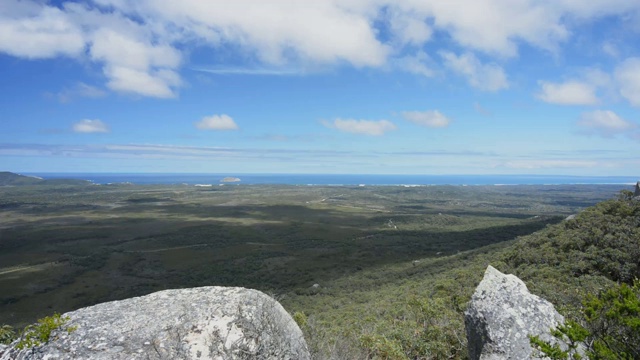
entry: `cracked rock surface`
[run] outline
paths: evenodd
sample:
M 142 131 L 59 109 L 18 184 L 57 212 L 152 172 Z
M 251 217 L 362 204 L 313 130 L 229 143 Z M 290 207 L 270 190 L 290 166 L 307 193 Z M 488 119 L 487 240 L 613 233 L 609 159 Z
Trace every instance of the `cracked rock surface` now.
M 47 344 L 30 350 L 19 351 L 12 346 L 0 351 L 0 360 L 17 359 L 302 359 L 310 358 L 302 332 L 291 317 L 277 301 L 257 290 L 233 287 L 201 287 L 186 289 L 166 290 L 139 297 L 104 303 L 63 314 L 71 319 L 64 325 L 77 328 L 70 333 L 63 330 L 55 331 Z
M 511 359 L 517 360 L 537 358 L 529 342 L 529 335 L 535 335 L 546 341 L 555 342 L 555 338 L 550 334 L 550 329 L 564 322 L 563 316 L 559 314 L 551 303 L 529 292 L 524 282 L 514 275 L 506 275 L 489 265 L 485 272 L 483 279 L 476 289 L 465 313 L 465 324 L 468 341 L 469 356 L 473 360 L 481 359 L 486 360 Z

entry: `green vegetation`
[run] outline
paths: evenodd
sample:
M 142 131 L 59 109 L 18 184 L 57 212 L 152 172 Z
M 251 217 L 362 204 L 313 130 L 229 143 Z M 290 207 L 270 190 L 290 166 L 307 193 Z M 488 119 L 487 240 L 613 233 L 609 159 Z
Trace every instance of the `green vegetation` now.
M 609 289 L 618 281 L 638 276 L 637 254 L 640 248 L 640 202 L 622 194 L 620 198 L 603 202 L 582 212 L 573 218 L 510 242 L 505 242 L 442 258 L 423 259 L 416 267 L 409 264 L 395 264 L 341 278 L 326 289 L 308 299 L 285 299 L 285 304 L 295 310 L 305 309 L 310 321 L 326 331 L 333 332 L 333 336 L 315 336 L 322 339 L 331 338 L 336 342 L 345 337 L 357 338 L 361 346 L 361 358 L 410 359 L 422 356 L 426 358 L 466 358 L 466 341 L 463 324 L 463 312 L 486 267 L 490 263 L 502 271 L 515 274 L 525 280 L 533 292 L 550 299 L 575 322 L 580 319 L 581 301 L 589 294 L 597 294 L 600 289 Z M 634 319 L 628 313 L 624 319 Z
M 552 331 L 553 336 L 570 345 L 568 349 L 563 351 L 558 345 L 545 342 L 537 337 L 532 337 L 531 342 L 535 345 L 546 355 L 552 359 L 580 359 L 584 357 L 577 351 L 578 344 L 584 345 L 583 354 L 592 359 L 617 359 L 630 360 L 640 358 L 640 281 L 636 280 L 633 286 L 622 283 L 604 291 L 597 296 L 590 295 L 584 302 L 581 312 L 581 321 L 585 324 L 584 326 L 574 320 L 569 319 L 564 326 L 560 326 Z
M 51 335 L 54 330 L 62 329 L 70 333 L 77 329 L 74 327 L 66 327 L 64 326 L 69 319 L 68 317 L 62 317 L 59 313 L 54 313 L 54 315 L 45 317 L 38 320 L 36 324 L 26 326 L 19 337 L 19 340 L 16 345 L 16 349 L 28 349 L 45 344 L 50 340 Z
M 16 337 L 16 333 L 13 327 L 9 325 L 2 325 L 0 328 L 0 344 L 4 344 L 6 345 L 11 343 Z
M 488 264 L 522 278 L 533 292 L 548 299 L 578 322 L 582 298 L 639 276 L 640 241 L 639 204 L 626 193 L 612 201 L 620 186 L 582 186 L 364 187 L 227 186 L 211 188 L 180 186 L 150 186 L 28 187 L 0 188 L 0 265 L 0 287 L 8 290 L 0 295 L 0 323 L 22 326 L 45 314 L 55 311 L 63 312 L 100 302 L 140 295 L 167 288 L 215 285 L 252 287 L 275 295 L 303 329 L 316 358 L 385 359 L 443 358 L 458 359 L 467 358 L 463 311 Z M 569 221 L 566 216 L 579 213 Z

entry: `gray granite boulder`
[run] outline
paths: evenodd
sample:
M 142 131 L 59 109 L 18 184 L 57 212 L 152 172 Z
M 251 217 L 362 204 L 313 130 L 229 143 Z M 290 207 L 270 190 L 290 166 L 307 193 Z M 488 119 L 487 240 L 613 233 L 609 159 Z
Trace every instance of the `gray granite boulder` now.
M 639 197 L 640 195 L 640 181 L 638 181 L 635 186 L 634 197 Z
M 295 322 L 278 302 L 261 292 L 252 289 L 220 287 L 202 287 L 161 291 L 144 296 L 95 305 L 64 314 L 71 319 L 65 325 L 77 328 L 70 333 L 63 330 L 54 332 L 50 341 L 45 345 L 29 350 L 20 351 L 11 346 L 0 355 L 1 360 L 16 359 L 310 359 L 309 353 L 302 333 Z
M 555 309 L 551 303 L 535 295 L 530 294 L 526 286 L 520 279 L 513 275 L 505 275 L 489 265 L 483 279 L 476 289 L 465 313 L 465 324 L 468 341 L 469 356 L 473 360 L 481 359 L 486 360 L 508 359 L 519 360 L 535 358 L 536 353 L 530 345 L 529 335 L 535 335 L 546 341 L 555 342 L 555 338 L 550 335 L 550 329 L 564 322 L 564 318 Z

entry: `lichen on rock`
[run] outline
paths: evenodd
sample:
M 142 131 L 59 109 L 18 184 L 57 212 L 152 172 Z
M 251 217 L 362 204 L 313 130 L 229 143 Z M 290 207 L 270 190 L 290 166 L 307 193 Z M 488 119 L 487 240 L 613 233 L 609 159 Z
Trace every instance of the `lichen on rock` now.
M 6 349 L 0 356 L 0 360 L 19 359 L 304 359 L 310 358 L 302 332 L 292 318 L 277 301 L 257 290 L 223 287 L 202 287 L 186 289 L 166 290 L 139 297 L 95 305 L 64 314 L 69 317 L 68 326 L 73 326 L 77 329 L 70 333 L 62 331 L 52 334 L 51 340 L 45 345 L 26 350 L 18 350 L 14 346 Z
M 483 279 L 476 289 L 465 313 L 465 324 L 468 341 L 469 356 L 473 360 L 481 359 L 486 360 L 510 359 L 517 360 L 536 358 L 537 352 L 531 347 L 529 336 L 537 336 L 544 341 L 557 343 L 557 339 L 550 334 L 550 329 L 565 322 L 563 316 L 559 314 L 551 303 L 529 292 L 524 282 L 514 275 L 506 275 L 488 265 Z

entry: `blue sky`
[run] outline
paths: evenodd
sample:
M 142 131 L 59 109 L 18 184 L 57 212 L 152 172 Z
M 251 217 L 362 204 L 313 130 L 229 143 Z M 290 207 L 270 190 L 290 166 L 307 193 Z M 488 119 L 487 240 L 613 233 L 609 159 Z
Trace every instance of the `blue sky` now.
M 47 1 L 1 0 L 0 5 L 0 170 L 21 172 L 346 173 L 399 174 L 535 174 L 640 176 L 640 0 L 402 0 L 179 1 L 139 0 Z

